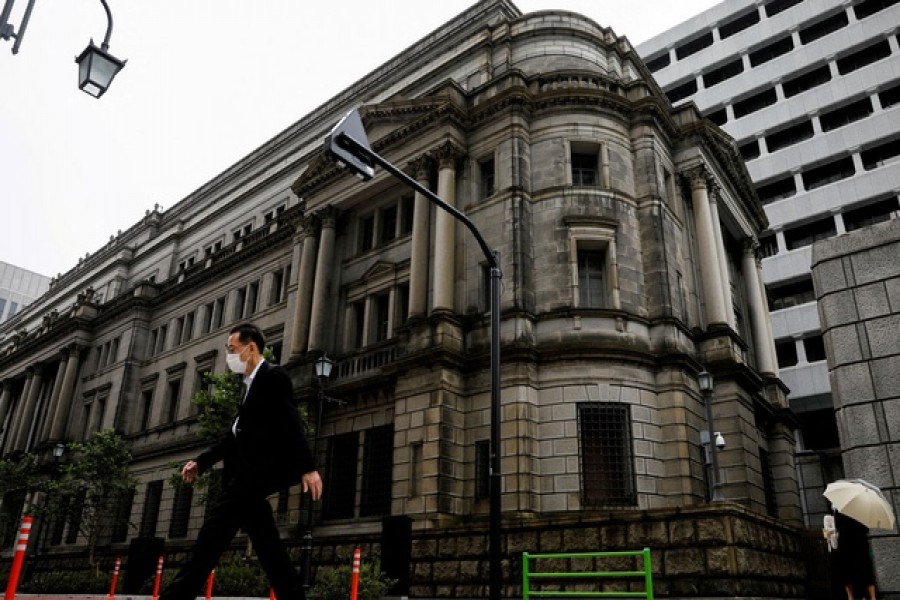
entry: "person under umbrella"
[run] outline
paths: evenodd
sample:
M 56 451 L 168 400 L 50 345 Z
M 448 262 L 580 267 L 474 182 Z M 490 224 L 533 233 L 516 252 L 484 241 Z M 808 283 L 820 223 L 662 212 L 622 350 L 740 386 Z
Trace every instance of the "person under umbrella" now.
M 868 600 L 876 600 L 876 586 L 874 568 L 868 537 L 869 528 L 835 509 L 834 522 L 837 533 L 837 546 L 835 550 L 835 565 L 839 579 L 846 591 L 848 600 L 856 600 L 855 591 L 865 589 L 868 593 Z

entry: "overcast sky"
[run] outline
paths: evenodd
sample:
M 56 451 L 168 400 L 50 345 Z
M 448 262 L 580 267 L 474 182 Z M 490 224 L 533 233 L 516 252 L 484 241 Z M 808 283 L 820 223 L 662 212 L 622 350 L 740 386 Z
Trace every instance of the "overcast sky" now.
M 170 207 L 322 103 L 473 4 L 474 0 L 390 0 L 386 1 L 242 0 L 109 0 L 114 22 L 109 52 L 128 62 L 104 97 L 95 99 L 77 89 L 75 58 L 93 37 L 98 46 L 106 32 L 106 17 L 99 0 L 37 0 L 18 55 L 11 55 L 12 41 L 0 42 L 0 260 L 49 276 L 69 271 L 85 253 L 100 249 L 117 230 L 130 228 L 155 203 Z M 559 8 L 581 13 L 627 37 L 634 46 L 718 3 L 714 0 L 512 0 L 524 12 Z M 28 0 L 17 0 L 11 21 L 16 26 Z

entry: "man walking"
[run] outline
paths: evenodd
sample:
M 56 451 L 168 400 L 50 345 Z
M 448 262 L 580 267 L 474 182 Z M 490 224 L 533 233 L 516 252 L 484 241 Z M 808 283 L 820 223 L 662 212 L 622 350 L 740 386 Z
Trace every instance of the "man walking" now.
M 314 502 L 321 496 L 322 482 L 304 434 L 303 424 L 292 399 L 292 383 L 286 371 L 278 365 L 270 365 L 262 356 L 266 341 L 259 328 L 251 324 L 241 324 L 232 329 L 228 338 L 226 362 L 230 371 L 244 375 L 246 391 L 233 425 L 220 442 L 183 466 L 182 479 L 189 484 L 219 461 L 223 461 L 222 491 L 218 500 L 208 512 L 193 549 L 192 556 L 161 596 L 162 600 L 191 600 L 199 594 L 205 580 L 240 528 L 247 533 L 278 600 L 296 600 L 305 598 L 301 582 L 280 539 L 267 496 L 300 482 L 304 493 L 309 491 Z

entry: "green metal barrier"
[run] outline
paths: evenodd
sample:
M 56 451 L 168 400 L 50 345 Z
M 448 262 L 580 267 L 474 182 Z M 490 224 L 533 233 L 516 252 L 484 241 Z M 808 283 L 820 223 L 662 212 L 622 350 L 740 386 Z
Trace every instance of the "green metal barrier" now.
M 575 598 L 644 598 L 650 600 L 654 598 L 649 547 L 639 551 L 539 554 L 523 553 L 523 599 L 528 600 L 532 597 Z M 602 558 L 617 558 L 620 557 L 643 557 L 643 569 L 627 571 L 591 571 L 569 572 L 532 572 L 530 562 L 539 559 Z M 544 581 L 558 583 L 564 581 L 602 579 L 611 579 L 644 578 L 645 591 L 573 591 L 532 589 L 532 583 L 540 583 Z

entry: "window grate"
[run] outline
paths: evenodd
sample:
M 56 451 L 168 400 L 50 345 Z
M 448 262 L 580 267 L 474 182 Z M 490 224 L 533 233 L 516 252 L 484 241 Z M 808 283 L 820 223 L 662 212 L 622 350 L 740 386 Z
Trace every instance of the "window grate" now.
M 171 518 L 169 528 L 169 538 L 183 538 L 187 536 L 188 526 L 193 496 L 193 487 L 185 484 L 180 484 L 175 486 L 175 494 L 172 506 Z
M 636 500 L 633 464 L 634 460 L 631 433 L 630 405 L 608 403 L 580 403 L 578 407 L 578 423 L 580 443 L 582 486 L 582 502 L 584 506 L 635 506 Z
M 392 477 L 394 437 L 394 429 L 392 424 L 368 429 L 365 433 L 362 486 L 360 516 L 389 515 L 391 507 Z
M 111 542 L 124 542 L 127 538 L 135 493 L 134 488 L 122 492 L 115 506 L 115 513 L 112 526 L 111 537 Z
M 490 440 L 480 440 L 475 443 L 475 499 L 482 499 L 488 498 L 490 494 Z
M 328 518 L 352 518 L 354 513 L 357 473 L 357 457 L 359 442 L 359 435 L 357 431 L 333 436 L 328 439 L 325 483 L 325 492 L 323 496 L 323 517 Z
M 155 536 L 163 487 L 163 480 L 148 482 L 146 493 L 140 528 L 140 537 L 151 537 Z

